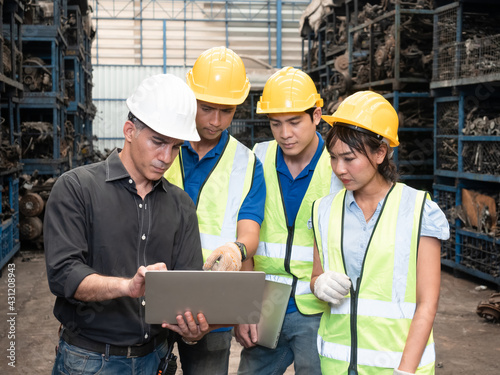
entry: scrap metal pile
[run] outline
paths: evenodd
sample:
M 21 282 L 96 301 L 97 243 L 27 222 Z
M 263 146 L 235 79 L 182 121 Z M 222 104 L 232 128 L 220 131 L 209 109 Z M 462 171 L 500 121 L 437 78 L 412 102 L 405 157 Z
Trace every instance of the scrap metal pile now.
M 498 142 L 492 141 L 466 141 L 463 146 L 462 155 L 465 172 L 496 175 L 500 175 L 500 147 L 498 147 Z M 475 106 L 471 109 L 467 109 L 464 127 L 462 131 L 464 135 L 477 136 L 482 136 L 486 135 L 493 136 L 500 136 L 500 118 L 497 107 L 489 105 L 492 101 L 483 101 L 480 106 Z
M 35 92 L 39 92 L 52 91 L 52 74 L 51 70 L 46 67 L 47 64 L 40 58 L 35 56 L 31 56 L 27 55 L 24 61 L 23 76 L 24 86 L 27 91 Z
M 398 109 L 399 125 L 401 129 L 415 129 L 415 131 L 410 131 L 400 132 L 400 144 L 398 148 L 398 159 L 406 162 L 398 167 L 401 175 L 425 174 L 429 175 L 433 175 L 433 149 L 434 145 L 432 137 L 433 119 L 433 102 L 432 98 L 413 98 L 401 98 Z M 427 132 L 418 131 L 423 129 L 430 129 Z
M 54 2 L 51 0 L 29 0 L 26 5 L 25 9 L 24 18 L 24 24 L 43 25 L 52 25 L 54 22 Z
M 400 31 L 396 30 L 395 16 L 374 20 L 386 14 L 387 10 L 381 5 L 366 4 L 358 17 L 358 24 L 367 24 L 365 28 L 353 34 L 353 48 L 357 56 L 353 62 L 353 81 L 359 84 L 391 78 L 395 77 L 395 69 L 399 69 L 401 77 L 407 77 L 430 78 L 431 74 L 433 26 L 433 20 L 431 16 L 418 14 L 401 14 L 401 20 Z M 399 32 L 400 42 L 400 51 L 397 50 L 396 41 L 396 32 Z M 396 53 L 400 59 L 399 67 L 396 66 Z
M 437 69 L 434 73 L 434 81 L 464 78 L 473 78 L 491 74 L 500 74 L 500 15 L 494 12 L 490 13 L 468 10 L 463 12 L 462 18 L 460 43 L 456 41 L 457 17 L 456 10 L 450 10 L 439 15 L 437 19 L 438 51 L 438 62 Z
M 49 159 L 53 158 L 53 136 L 54 132 L 52 123 L 39 121 L 41 122 L 22 122 L 21 125 L 22 137 L 21 135 L 22 158 L 25 159 L 39 158 L 42 159 Z M 68 121 L 66 121 L 64 129 L 64 136 L 61 140 L 60 145 L 60 151 L 62 158 L 72 154 L 73 149 L 74 131 L 72 123 Z M 61 131 L 58 127 L 57 132 Z
M 37 248 L 43 249 L 43 238 L 42 234 L 43 226 L 43 216 L 44 208 L 56 179 L 52 177 L 40 175 L 36 172 L 32 175 L 21 174 L 20 179 L 20 191 L 19 210 L 20 214 L 19 229 L 19 235 L 21 240 L 25 241 L 29 241 L 34 244 Z

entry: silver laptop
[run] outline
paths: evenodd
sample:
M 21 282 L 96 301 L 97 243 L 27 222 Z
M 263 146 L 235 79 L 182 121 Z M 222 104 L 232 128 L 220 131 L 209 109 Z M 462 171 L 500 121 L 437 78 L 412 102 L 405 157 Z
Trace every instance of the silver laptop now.
M 259 322 L 257 326 L 258 339 L 257 344 L 273 349 L 276 348 L 279 339 L 291 292 L 291 285 L 284 284 L 266 280 L 264 289 L 261 314 Z
M 204 314 L 209 324 L 250 324 L 257 323 L 260 317 L 265 279 L 265 273 L 253 271 L 226 271 L 222 272 L 208 271 L 148 271 L 145 278 L 145 319 L 147 324 L 159 324 L 165 322 L 177 325 L 176 316 L 190 310 L 195 317 L 200 311 Z

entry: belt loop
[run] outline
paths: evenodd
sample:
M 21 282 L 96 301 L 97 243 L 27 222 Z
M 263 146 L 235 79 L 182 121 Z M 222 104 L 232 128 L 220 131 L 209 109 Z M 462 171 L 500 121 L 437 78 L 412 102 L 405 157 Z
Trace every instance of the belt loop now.
M 105 346 L 105 360 L 107 361 L 109 360 L 109 356 L 110 346 L 111 345 L 107 344 Z

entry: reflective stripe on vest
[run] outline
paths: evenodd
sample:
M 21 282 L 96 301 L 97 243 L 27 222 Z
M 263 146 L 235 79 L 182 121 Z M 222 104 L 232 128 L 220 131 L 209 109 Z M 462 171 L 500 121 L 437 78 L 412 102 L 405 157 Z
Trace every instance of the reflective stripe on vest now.
M 317 199 L 329 193 L 339 191 L 343 186 L 332 172 L 329 154 L 324 148 L 299 209 L 293 226 L 287 224 L 283 201 L 276 168 L 277 149 L 278 145 L 276 141 L 271 141 L 257 144 L 253 150 L 263 163 L 266 186 L 266 199 L 264 220 L 261 227 L 260 236 L 260 242 L 254 260 L 254 270 L 265 271 L 267 280 L 272 280 L 294 286 L 295 299 L 299 311 L 304 314 L 315 314 L 324 311 L 327 305 L 315 297 L 310 290 L 310 279 L 312 271 L 314 237 L 310 222 L 312 202 Z
M 214 168 L 207 177 L 198 193 L 198 198 L 196 204 L 204 262 L 213 250 L 227 242 L 234 242 L 237 237 L 237 220 L 239 211 L 243 202 L 250 190 L 253 179 L 256 159 L 254 154 L 245 146 L 239 142 L 234 137 L 229 136 L 228 141 L 221 155 Z M 182 157 L 180 152 L 170 169 L 165 172 L 165 178 L 172 183 L 184 189 Z
M 355 367 L 358 374 L 392 374 L 393 369 L 399 366 L 411 323 L 416 307 L 416 264 L 422 212 L 426 193 L 398 183 L 389 192 L 377 222 L 366 252 L 357 291 L 350 294 L 338 305 L 332 305 L 329 311 L 323 314 L 318 335 L 318 348 L 322 364 L 322 371 L 326 373 L 345 374 L 350 365 Z M 343 222 L 346 190 L 334 195 L 330 195 L 315 202 L 313 209 L 313 224 L 323 269 L 345 273 L 343 246 Z M 433 374 L 435 358 L 434 345 L 431 333 L 416 374 Z

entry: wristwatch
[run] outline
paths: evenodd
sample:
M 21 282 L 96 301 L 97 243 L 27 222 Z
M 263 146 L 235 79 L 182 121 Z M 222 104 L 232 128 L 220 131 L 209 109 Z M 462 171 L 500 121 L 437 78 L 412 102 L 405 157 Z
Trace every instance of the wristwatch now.
M 182 340 L 185 344 L 190 345 L 195 345 L 199 342 L 197 341 L 189 341 L 187 340 L 183 337 L 181 337 Z
M 241 254 L 241 260 L 244 261 L 247 259 L 247 252 L 246 247 L 243 243 L 235 241 L 234 243 L 237 245 L 240 250 Z

